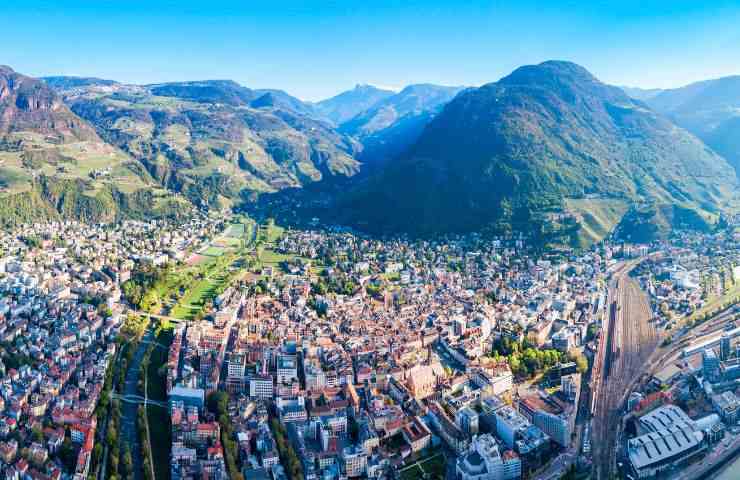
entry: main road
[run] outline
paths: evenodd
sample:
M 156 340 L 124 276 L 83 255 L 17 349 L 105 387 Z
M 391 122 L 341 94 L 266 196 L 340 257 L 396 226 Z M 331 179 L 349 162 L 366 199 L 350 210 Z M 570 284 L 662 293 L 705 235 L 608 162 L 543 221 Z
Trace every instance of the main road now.
M 649 300 L 636 281 L 629 276 L 629 272 L 639 263 L 638 259 L 619 264 L 614 270 L 609 281 L 606 308 L 601 336 L 594 363 L 591 388 L 594 393 L 592 401 L 592 432 L 593 462 L 597 479 L 611 479 L 614 471 L 621 432 L 622 407 L 628 393 L 638 380 L 651 354 L 658 345 L 659 335 L 652 318 Z

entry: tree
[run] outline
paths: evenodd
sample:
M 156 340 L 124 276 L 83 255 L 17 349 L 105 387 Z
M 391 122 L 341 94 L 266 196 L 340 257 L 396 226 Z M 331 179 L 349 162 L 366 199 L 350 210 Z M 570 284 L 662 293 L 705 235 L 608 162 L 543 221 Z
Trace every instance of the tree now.
M 210 394 L 207 399 L 207 404 L 208 410 L 215 414 L 219 416 L 227 414 L 228 410 L 228 404 L 229 398 L 228 394 L 224 391 L 217 391 Z
M 133 461 L 131 452 L 128 444 L 124 444 L 124 450 L 122 460 L 123 467 L 124 477 L 130 476 L 133 472 Z
M 588 367 L 588 362 L 584 355 L 582 354 L 578 354 L 575 358 L 576 368 L 577 366 L 577 371 L 580 373 L 584 373 L 587 371 Z
M 106 440 L 109 446 L 109 448 L 113 448 L 117 443 L 118 439 L 118 437 L 116 429 L 113 425 L 109 425 L 106 435 Z
M 60 448 L 58 455 L 63 464 L 65 468 L 69 472 L 74 472 L 76 462 L 77 454 L 75 446 L 69 438 L 66 438 L 63 442 Z

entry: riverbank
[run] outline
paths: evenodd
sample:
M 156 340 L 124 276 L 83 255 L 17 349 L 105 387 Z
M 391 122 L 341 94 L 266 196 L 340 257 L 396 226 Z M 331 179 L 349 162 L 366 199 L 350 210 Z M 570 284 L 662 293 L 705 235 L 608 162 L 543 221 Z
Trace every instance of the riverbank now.
M 127 444 L 131 453 L 133 460 L 133 476 L 135 480 L 143 480 L 143 457 L 141 453 L 141 443 L 137 425 L 138 403 L 128 402 L 121 402 L 121 432 L 120 439 L 121 445 Z M 153 339 L 152 329 L 148 329 L 139 344 L 126 373 L 125 382 L 123 392 L 123 396 L 135 396 L 139 395 L 138 384 L 140 376 L 141 363 L 146 352 L 148 343 Z
M 712 468 L 702 476 L 699 477 L 695 480 L 737 480 L 740 476 L 740 444 L 736 444 L 730 453 L 729 451 L 725 458 L 720 462 L 712 466 Z

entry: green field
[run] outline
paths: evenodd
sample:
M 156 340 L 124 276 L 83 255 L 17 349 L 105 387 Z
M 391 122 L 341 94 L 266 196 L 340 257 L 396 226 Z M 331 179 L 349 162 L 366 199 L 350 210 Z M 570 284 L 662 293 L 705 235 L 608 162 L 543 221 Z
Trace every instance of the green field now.
M 401 471 L 400 476 L 401 480 L 408 480 L 424 478 L 428 478 L 432 480 L 443 480 L 445 477 L 445 468 L 446 464 L 444 455 L 440 453 L 436 453 L 421 459 L 414 463 L 409 467 Z
M 223 255 L 225 251 L 224 248 L 220 247 L 212 246 L 210 246 L 200 253 L 202 255 L 214 257 L 219 257 Z
M 259 227 L 258 238 L 262 243 L 272 244 L 278 240 L 283 234 L 285 229 L 277 225 L 275 225 L 273 221 L 268 221 L 266 224 Z
M 237 248 L 241 246 L 242 240 L 236 238 L 230 237 L 224 237 L 214 241 L 211 246 L 216 246 L 224 248 Z
M 221 271 L 199 281 L 173 309 L 170 315 L 176 318 L 186 320 L 193 319 L 198 312 L 203 308 L 208 301 L 215 299 L 226 285 L 229 278 L 225 272 Z
M 711 298 L 704 306 L 692 314 L 685 318 L 682 322 L 693 321 L 701 317 L 706 314 L 716 313 L 725 303 L 733 303 L 740 295 L 740 284 L 735 285 L 722 295 Z
M 401 480 L 414 480 L 418 479 L 423 478 L 424 473 L 416 464 L 412 467 L 402 471 L 400 475 Z
M 273 250 L 269 249 L 264 249 L 259 252 L 258 258 L 260 263 L 264 266 L 277 266 L 282 262 L 292 260 L 296 258 L 294 255 L 278 253 Z
M 240 239 L 244 238 L 246 231 L 246 226 L 240 223 L 238 224 L 234 224 L 230 225 L 226 231 L 224 232 L 224 236 L 233 238 Z

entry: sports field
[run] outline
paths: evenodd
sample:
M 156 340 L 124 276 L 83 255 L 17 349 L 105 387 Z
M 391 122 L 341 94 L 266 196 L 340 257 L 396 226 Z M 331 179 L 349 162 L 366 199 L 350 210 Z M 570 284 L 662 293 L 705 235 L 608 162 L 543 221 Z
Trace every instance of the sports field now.
M 224 248 L 211 245 L 203 251 L 202 250 L 201 255 L 209 256 L 214 257 L 219 257 L 223 255 L 225 251 Z
M 224 236 L 232 238 L 241 239 L 244 237 L 246 230 L 244 224 L 238 223 L 240 224 L 234 224 L 230 225 L 224 233 Z

